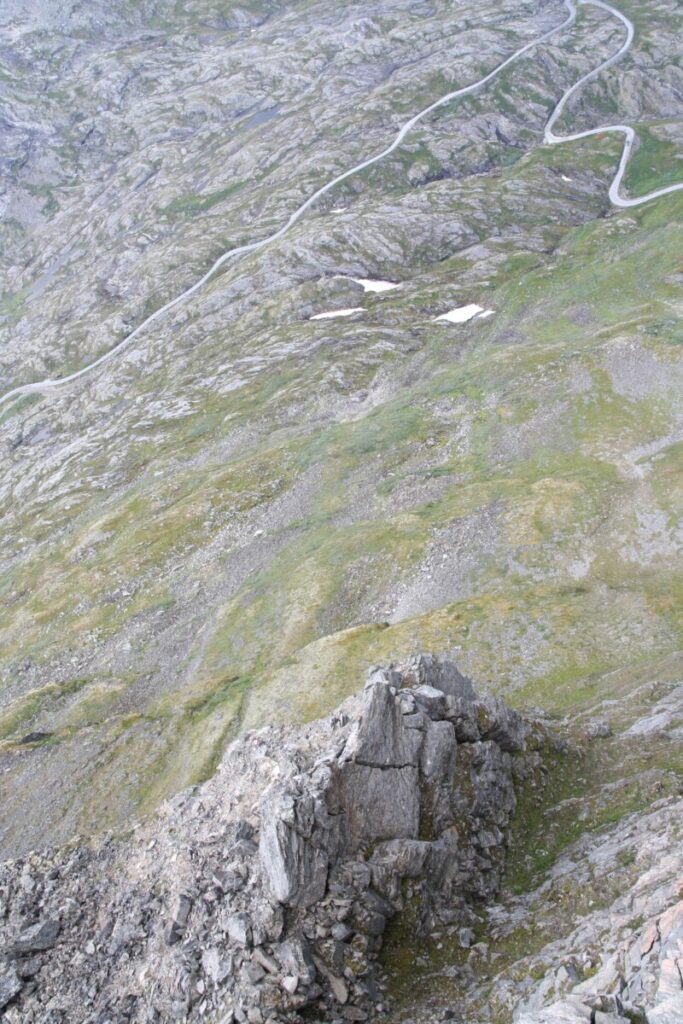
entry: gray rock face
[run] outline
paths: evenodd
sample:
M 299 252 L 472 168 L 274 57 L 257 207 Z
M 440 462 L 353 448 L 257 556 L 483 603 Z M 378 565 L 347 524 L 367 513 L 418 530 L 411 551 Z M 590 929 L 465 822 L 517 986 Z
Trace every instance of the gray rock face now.
M 320 899 L 325 892 L 331 848 L 335 845 L 336 833 L 320 795 L 315 793 L 295 792 L 285 787 L 278 787 L 264 798 L 261 812 L 263 824 L 259 846 L 261 862 L 274 896 L 281 902 L 305 906 Z M 332 834 L 329 843 L 319 841 L 325 825 Z
M 344 757 L 359 765 L 374 768 L 402 768 L 416 765 L 420 740 L 411 732 L 406 731 L 403 721 L 402 704 L 395 699 L 390 677 L 383 679 L 376 673 L 365 689 L 363 712 L 345 748 Z M 438 695 L 443 702 L 443 693 Z M 417 700 L 417 690 L 414 695 Z
M 354 851 L 366 844 L 389 838 L 417 839 L 420 817 L 420 806 L 417 768 L 410 766 L 403 768 L 374 768 L 354 763 L 343 772 L 339 781 L 341 803 L 345 810 L 345 819 L 350 849 Z
M 519 914 L 518 921 L 533 921 L 538 931 L 546 927 L 547 944 L 516 963 L 513 972 L 503 971 L 486 982 L 487 996 L 493 994 L 497 1019 L 512 1020 L 517 1024 L 584 1024 L 624 1024 L 635 1021 L 645 1024 L 681 1022 L 683 1001 L 683 849 L 680 842 L 680 823 L 683 812 L 683 800 L 677 795 L 657 800 L 648 812 L 629 814 L 601 835 L 584 835 L 555 863 L 552 874 L 519 904 L 500 899 L 490 910 L 499 936 L 511 936 L 505 921 L 514 929 L 513 918 Z M 557 891 L 584 892 L 586 912 L 570 919 L 569 927 L 563 930 L 552 910 Z M 482 1014 L 482 1022 L 493 1018 Z
M 4 969 L 0 970 L 0 1011 L 4 1009 L 18 994 L 21 990 L 22 984 L 15 968 L 10 966 Z
M 50 949 L 55 945 L 60 931 L 60 923 L 55 920 L 45 920 L 30 926 L 19 935 L 14 944 L 14 951 L 18 954 L 24 954 L 43 951 Z
M 471 936 L 472 901 L 493 898 L 500 884 L 508 826 L 516 804 L 510 750 L 524 748 L 535 762 L 546 735 L 498 702 L 480 698 L 452 665 L 420 657 L 400 669 L 374 670 L 364 691 L 329 718 L 300 730 L 265 729 L 234 742 L 212 781 L 169 802 L 156 820 L 125 843 L 105 842 L 99 849 L 40 856 L 7 864 L 0 873 L 0 896 L 6 912 L 0 931 L 0 944 L 23 965 L 33 953 L 35 981 L 21 990 L 22 971 L 10 965 L 1 982 L 10 1022 L 37 1024 L 57 1010 L 63 1024 L 94 1024 L 105 1018 L 138 1022 L 211 1019 L 295 1022 L 306 1007 L 309 1019 L 370 1020 L 383 997 L 375 965 L 389 921 L 409 904 L 424 932 L 445 924 Z M 46 917 L 26 929 L 22 921 L 39 906 Z M 467 739 L 450 718 L 455 702 L 459 719 L 469 723 Z
M 451 780 L 455 768 L 457 744 L 453 724 L 447 721 L 429 722 L 422 745 L 420 768 L 427 782 L 441 781 L 447 783 Z

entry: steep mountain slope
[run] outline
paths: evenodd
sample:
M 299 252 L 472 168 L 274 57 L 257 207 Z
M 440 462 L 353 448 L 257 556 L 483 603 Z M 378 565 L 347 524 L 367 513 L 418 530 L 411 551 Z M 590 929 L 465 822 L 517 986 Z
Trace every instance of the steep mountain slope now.
M 518 715 L 501 700 L 477 691 L 452 663 L 421 655 L 400 666 L 373 667 L 364 688 L 326 717 L 311 724 L 250 730 L 231 744 L 211 780 L 178 794 L 126 835 L 72 843 L 62 850 L 35 852 L 0 865 L 0 1010 L 8 1024 L 164 1024 L 171 1021 L 246 1024 L 362 1021 L 557 1024 L 679 1024 L 683 1002 L 679 947 L 683 933 L 683 846 L 680 841 L 682 800 L 675 792 L 675 774 L 658 766 L 658 756 L 682 733 L 683 686 L 663 696 L 649 714 L 637 699 L 603 703 L 608 717 L 550 731 L 543 722 Z M 611 731 L 622 750 L 621 769 L 635 770 L 640 747 L 640 776 L 614 782 Z M 653 795 L 647 810 L 630 811 L 621 801 L 632 786 Z M 579 773 L 590 774 L 590 785 L 570 795 Z M 544 861 L 553 865 L 539 885 L 533 875 Z M 538 836 L 543 811 L 551 820 Z
M 227 742 L 241 727 L 315 717 L 355 689 L 362 665 L 424 649 L 453 651 L 477 679 L 492 678 L 513 703 L 578 715 L 611 688 L 612 672 L 636 662 L 647 678 L 665 664 L 670 683 L 680 674 L 682 412 L 680 194 L 628 212 L 613 212 L 606 197 L 621 145 L 607 136 L 552 149 L 539 145 L 546 116 L 565 88 L 619 47 L 620 27 L 602 11 L 582 7 L 576 25 L 507 70 L 487 88 L 428 117 L 390 158 L 329 193 L 283 240 L 229 265 L 198 294 L 141 335 L 121 355 L 69 389 L 0 407 L 2 548 L 0 705 L 1 843 L 8 855 L 105 826 L 121 827 L 181 787 L 210 774 Z M 79 368 L 115 344 L 148 313 L 189 285 L 229 246 L 271 233 L 323 181 L 386 145 L 406 117 L 450 89 L 478 78 L 512 51 L 564 20 L 558 2 L 272 4 L 164 3 L 34 7 L 12 0 L 3 15 L 2 79 L 4 157 L 0 347 L 2 389 Z M 641 140 L 625 182 L 635 195 L 681 178 L 681 74 L 675 45 L 682 15 L 673 0 L 620 4 L 636 25 L 636 44 L 626 59 L 574 98 L 559 131 L 619 120 L 634 124 Z M 437 315 L 471 302 L 495 312 L 459 325 L 433 321 Z M 400 289 L 368 295 L 352 277 L 400 281 Z M 309 320 L 321 311 L 363 307 L 350 319 Z

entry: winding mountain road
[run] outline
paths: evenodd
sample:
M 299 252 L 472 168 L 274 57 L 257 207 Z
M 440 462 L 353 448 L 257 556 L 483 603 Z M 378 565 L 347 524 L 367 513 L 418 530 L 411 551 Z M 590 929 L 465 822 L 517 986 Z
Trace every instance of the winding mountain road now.
M 565 136 L 555 135 L 552 129 L 564 111 L 567 102 L 583 85 L 597 77 L 600 73 L 620 60 L 629 50 L 633 42 L 635 31 L 632 22 L 618 10 L 601 0 L 579 0 L 580 3 L 587 4 L 603 9 L 620 20 L 626 28 L 626 37 L 623 44 L 617 52 L 579 80 L 566 91 L 554 109 L 545 127 L 544 140 L 547 144 L 559 144 L 578 140 L 607 132 L 624 134 L 625 138 L 624 146 L 619 166 L 609 189 L 609 198 L 613 205 L 620 208 L 628 208 L 638 206 L 664 195 L 683 190 L 683 182 L 653 191 L 641 197 L 631 198 L 622 198 L 618 192 L 636 139 L 634 130 L 628 125 L 609 125 Z M 570 8 L 574 6 L 572 0 L 564 0 Z
M 448 93 L 425 108 L 404 123 L 391 144 L 382 151 L 333 178 L 315 192 L 294 212 L 280 229 L 263 239 L 231 249 L 222 254 L 199 280 L 150 315 L 114 347 L 80 370 L 61 378 L 43 380 L 15 387 L 0 397 L 0 405 L 25 395 L 48 392 L 65 386 L 90 373 L 117 355 L 148 327 L 201 289 L 226 262 L 239 256 L 256 251 L 283 237 L 320 198 L 343 181 L 383 160 L 397 149 L 411 130 L 429 114 L 456 99 L 474 92 L 484 86 L 510 65 L 575 22 L 577 12 L 575 0 L 562 0 L 569 13 L 563 22 L 517 50 L 478 81 Z M 664 195 L 683 189 L 683 183 L 669 186 L 637 198 L 625 199 L 619 195 L 619 189 L 635 140 L 635 133 L 631 127 L 623 125 L 609 125 L 565 136 L 556 136 L 551 130 L 563 112 L 567 102 L 582 86 L 620 59 L 631 47 L 634 36 L 634 26 L 626 16 L 602 0 L 578 0 L 579 3 L 588 4 L 604 9 L 623 23 L 627 33 L 625 41 L 616 53 L 580 79 L 564 93 L 552 112 L 545 129 L 544 140 L 547 144 L 565 143 L 608 132 L 622 133 L 626 137 L 618 170 L 609 188 L 609 197 L 613 205 L 623 208 L 637 206 Z

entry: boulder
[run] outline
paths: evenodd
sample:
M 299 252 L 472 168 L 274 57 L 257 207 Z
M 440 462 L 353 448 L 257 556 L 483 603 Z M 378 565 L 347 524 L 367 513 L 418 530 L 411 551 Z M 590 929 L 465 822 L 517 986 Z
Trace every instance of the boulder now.
M 59 921 L 55 919 L 45 919 L 25 929 L 14 942 L 13 947 L 15 954 L 20 955 L 44 951 L 53 948 L 57 942 L 61 928 Z
M 238 946 L 242 947 L 246 947 L 251 944 L 252 936 L 251 922 L 248 914 L 244 913 L 239 913 L 228 917 L 226 924 L 226 928 L 229 939 Z
M 192 907 L 192 898 L 186 894 L 182 894 L 178 899 L 172 923 L 168 933 L 167 940 L 168 945 L 174 945 L 180 941 L 185 933 L 187 923 Z
M 446 705 L 446 696 L 442 691 L 434 687 L 422 684 L 414 692 L 414 698 L 418 706 L 422 710 L 434 721 L 438 721 L 444 717 Z
M 288 976 L 297 978 L 299 984 L 308 985 L 315 979 L 316 969 L 308 942 L 301 937 L 293 937 L 280 943 L 273 947 L 273 954 L 282 969 Z
M 683 993 L 678 993 L 657 1004 L 648 1010 L 646 1016 L 647 1024 L 680 1024 L 683 1020 Z
M 406 678 L 412 677 L 417 685 L 425 685 L 441 691 L 446 696 L 471 702 L 475 700 L 476 695 L 472 681 L 460 672 L 455 664 L 451 661 L 438 658 L 430 654 L 422 654 L 409 661 L 403 673 Z
M 529 726 L 519 714 L 507 706 L 504 701 L 488 695 L 477 703 L 480 736 L 484 739 L 493 741 L 505 752 L 520 752 L 525 749 L 530 730 Z
M 314 797 L 306 798 L 283 785 L 265 794 L 261 810 L 263 824 L 259 846 L 259 853 L 262 866 L 273 894 L 280 903 L 305 906 L 318 901 L 325 893 L 330 854 L 324 832 L 314 841 L 313 833 L 316 820 L 316 810 L 320 811 L 322 807 L 316 808 Z
M 592 1024 L 593 1014 L 591 1006 L 578 999 L 566 999 L 554 1003 L 545 1009 L 530 1013 L 525 1013 L 517 1018 L 516 1024 Z
M 19 977 L 16 970 L 13 966 L 0 967 L 0 1012 L 17 997 L 22 988 L 22 982 Z

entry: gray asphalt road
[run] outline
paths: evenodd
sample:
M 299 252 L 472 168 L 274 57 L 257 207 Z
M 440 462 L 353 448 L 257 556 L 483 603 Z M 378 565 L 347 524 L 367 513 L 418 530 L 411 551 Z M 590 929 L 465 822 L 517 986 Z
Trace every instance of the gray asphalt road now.
M 632 128 L 625 125 L 609 125 L 565 136 L 555 135 L 552 129 L 562 114 L 568 100 L 586 83 L 597 77 L 600 73 L 621 59 L 631 47 L 635 33 L 633 24 L 624 14 L 602 0 L 580 0 L 580 2 L 602 8 L 620 20 L 626 28 L 626 38 L 618 51 L 592 71 L 577 81 L 562 97 L 551 114 L 545 129 L 544 139 L 547 144 L 557 144 L 569 142 L 608 132 L 619 133 L 626 137 L 619 166 L 609 190 L 609 198 L 613 205 L 622 208 L 628 208 L 638 206 L 657 198 L 683 189 L 683 182 L 659 189 L 637 198 L 622 198 L 618 192 L 632 151 L 636 136 Z

